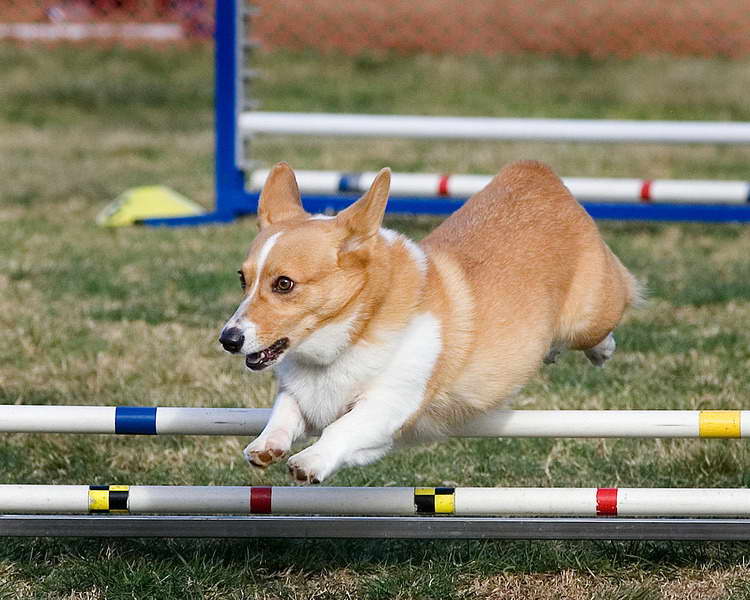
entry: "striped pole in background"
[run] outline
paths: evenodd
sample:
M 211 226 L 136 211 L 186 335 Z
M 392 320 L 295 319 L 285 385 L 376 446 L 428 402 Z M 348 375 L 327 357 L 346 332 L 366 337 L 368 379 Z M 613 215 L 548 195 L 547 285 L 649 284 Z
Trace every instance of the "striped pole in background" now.
M 94 513 L 99 514 L 285 514 L 324 515 L 453 515 L 492 516 L 517 515 L 594 517 L 599 516 L 650 516 L 677 517 L 750 516 L 750 489 L 662 488 L 569 488 L 331 487 L 150 486 L 22 485 L 0 485 L 0 514 Z
M 488 413 L 450 434 L 455 437 L 556 437 L 579 438 L 750 438 L 750 411 L 727 410 L 501 410 Z M 270 415 L 270 409 L 157 407 L 48 406 L 43 405 L 0 405 L 0 433 L 85 433 L 160 435 L 256 435 L 260 433 Z
M 739 205 L 750 204 L 750 183 L 741 181 L 620 179 L 616 178 L 562 178 L 565 184 L 580 202 L 598 202 L 708 204 L 722 204 Z M 391 196 L 465 198 L 477 192 L 489 183 L 492 177 L 483 175 L 464 175 L 393 173 L 391 180 Z M 329 171 L 295 171 L 302 194 L 317 194 L 362 193 L 368 189 L 375 177 L 376 172 L 348 173 Z M 253 171 L 250 177 L 250 189 L 261 190 L 269 171 L 264 169 Z

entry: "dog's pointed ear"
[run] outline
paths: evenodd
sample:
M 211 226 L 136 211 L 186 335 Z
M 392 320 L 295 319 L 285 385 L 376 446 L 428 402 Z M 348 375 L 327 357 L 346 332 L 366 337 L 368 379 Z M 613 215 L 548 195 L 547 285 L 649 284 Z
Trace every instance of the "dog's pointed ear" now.
M 308 215 L 301 204 L 300 193 L 295 176 L 290 166 L 285 162 L 279 162 L 270 170 L 260 195 L 258 207 L 258 222 L 260 230 L 271 224 L 301 216 Z
M 346 230 L 348 234 L 342 247 L 344 251 L 353 250 L 364 244 L 378 234 L 381 226 L 387 204 L 390 187 L 391 173 L 390 168 L 383 168 L 378 173 L 366 194 L 350 206 L 338 214 L 337 221 Z

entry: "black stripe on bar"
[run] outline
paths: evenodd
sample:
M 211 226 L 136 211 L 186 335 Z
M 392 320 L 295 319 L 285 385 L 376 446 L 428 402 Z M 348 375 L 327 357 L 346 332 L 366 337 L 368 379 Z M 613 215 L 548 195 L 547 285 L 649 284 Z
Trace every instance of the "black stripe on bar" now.
M 114 491 L 110 490 L 109 493 L 109 511 L 128 511 L 128 498 L 129 492 L 124 490 L 118 490 Z
M 433 514 L 435 511 L 435 495 L 415 495 L 414 502 L 415 502 L 416 512 L 422 514 L 426 513 Z

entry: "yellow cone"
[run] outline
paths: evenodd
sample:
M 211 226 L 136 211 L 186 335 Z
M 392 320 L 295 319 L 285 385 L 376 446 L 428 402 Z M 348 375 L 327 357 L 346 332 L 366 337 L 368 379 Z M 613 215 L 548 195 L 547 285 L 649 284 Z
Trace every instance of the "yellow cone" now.
M 97 224 L 111 227 L 133 225 L 145 219 L 190 216 L 204 214 L 205 210 L 201 206 L 171 189 L 165 186 L 142 186 L 127 190 L 121 194 L 112 202 L 105 207 L 96 217 Z

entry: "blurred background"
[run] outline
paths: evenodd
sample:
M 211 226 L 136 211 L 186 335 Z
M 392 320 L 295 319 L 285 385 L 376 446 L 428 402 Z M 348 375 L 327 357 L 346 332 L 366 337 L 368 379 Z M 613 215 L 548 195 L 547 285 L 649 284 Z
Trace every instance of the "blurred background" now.
M 246 97 L 262 110 L 490 116 L 750 121 L 750 106 L 747 101 L 750 11 L 742 0 L 668 2 L 591 0 L 474 1 L 432 0 L 409 2 L 362 0 L 351 2 L 286 0 L 253 2 L 246 35 L 256 49 L 245 56 L 246 70 L 257 76 L 247 79 Z M 211 128 L 213 2 L 203 0 L 6 0 L 0 7 L 4 109 L 17 123 L 74 124 L 109 132 L 115 123 L 128 122 L 130 135 L 146 114 L 160 121 L 159 132 L 188 133 L 204 155 L 187 157 L 185 171 L 148 160 L 112 181 L 111 195 L 133 183 L 188 177 L 191 183 L 180 191 L 209 207 L 206 179 L 194 180 L 195 166 L 206 176 L 211 166 L 204 153 L 211 147 L 196 140 L 197 127 L 209 136 Z M 299 169 L 376 169 L 387 163 L 397 170 L 494 173 L 502 163 L 525 155 L 547 161 L 565 176 L 744 179 L 747 148 L 694 145 L 673 146 L 508 142 L 426 142 L 389 139 L 363 141 L 259 136 L 247 154 L 254 167 L 285 159 Z M 104 141 L 95 136 L 87 138 L 87 151 Z M 155 136 L 142 141 L 154 151 Z
M 565 0 L 495 0 L 491 1 L 425 0 L 410 2 L 363 0 L 344 3 L 328 0 L 258 0 L 253 3 L 261 15 L 254 24 L 254 33 L 267 50 L 304 50 L 335 51 L 351 54 L 375 51 L 415 52 L 487 55 L 530 52 L 625 58 L 644 53 L 737 57 L 750 53 L 750 41 L 747 34 L 750 17 L 745 3 L 732 0 L 668 2 L 663 0 L 618 2 L 603 0 L 572 2 Z M 201 0 L 6 0 L 0 10 L 3 37 L 27 40 L 104 37 L 116 38 L 197 39 L 210 37 L 214 2 Z M 146 30 L 145 25 L 163 25 L 161 29 Z M 108 30 L 103 25 L 119 26 Z M 129 30 L 120 26 L 133 25 Z

